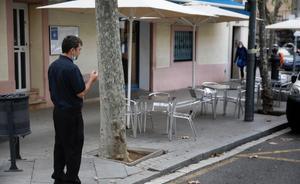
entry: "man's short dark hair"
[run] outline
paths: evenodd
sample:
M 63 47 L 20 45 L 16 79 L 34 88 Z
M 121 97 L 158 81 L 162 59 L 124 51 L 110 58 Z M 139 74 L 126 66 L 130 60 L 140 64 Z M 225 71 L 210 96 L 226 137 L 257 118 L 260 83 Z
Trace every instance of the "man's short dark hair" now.
M 66 36 L 63 41 L 62 44 L 62 53 L 68 53 L 72 48 L 76 49 L 78 47 L 83 45 L 81 39 L 79 37 L 72 35 L 68 35 L 70 36 Z

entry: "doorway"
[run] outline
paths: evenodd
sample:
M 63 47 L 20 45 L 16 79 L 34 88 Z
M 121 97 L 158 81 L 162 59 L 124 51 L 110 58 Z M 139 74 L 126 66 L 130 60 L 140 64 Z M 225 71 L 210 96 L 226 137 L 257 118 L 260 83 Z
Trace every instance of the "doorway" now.
M 132 70 L 131 77 L 131 85 L 132 90 L 135 90 L 139 88 L 139 24 L 138 20 L 133 22 L 132 43 L 132 63 L 131 72 Z M 122 62 L 124 75 L 124 79 L 126 86 L 128 82 L 128 42 L 127 42 L 129 34 L 129 22 L 124 20 L 120 20 L 120 36 L 121 44 Z M 127 91 L 127 86 L 126 89 Z
M 231 62 L 231 73 L 230 75 L 231 79 L 239 79 L 239 70 L 235 63 L 234 62 L 236 61 L 234 61 L 236 53 L 237 47 L 238 47 L 238 43 L 241 39 L 241 28 L 237 26 L 233 26 L 232 39 L 232 48 L 231 59 L 232 57 Z
M 29 83 L 29 62 L 28 33 L 28 9 L 27 4 L 19 3 L 14 3 L 13 6 L 13 23 L 14 45 L 14 66 L 15 76 L 16 92 L 20 92 L 29 91 L 30 88 Z

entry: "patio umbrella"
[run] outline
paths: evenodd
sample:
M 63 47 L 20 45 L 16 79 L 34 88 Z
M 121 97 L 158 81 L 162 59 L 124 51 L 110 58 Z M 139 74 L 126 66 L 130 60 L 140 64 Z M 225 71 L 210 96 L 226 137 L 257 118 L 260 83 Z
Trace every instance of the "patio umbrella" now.
M 193 28 L 193 55 L 192 76 L 192 87 L 195 88 L 196 71 L 196 56 L 195 52 L 196 48 L 195 49 L 196 42 L 195 37 L 196 39 L 196 28 L 201 24 L 207 22 L 215 23 L 235 21 L 248 20 L 249 16 L 244 15 L 230 11 L 215 7 L 208 5 L 196 3 L 188 3 L 184 5 L 186 5 L 191 8 L 197 11 L 205 11 L 210 14 L 216 15 L 217 16 L 212 16 L 207 19 L 204 20 L 197 17 L 184 17 L 180 19 L 184 20 L 187 23 L 191 25 Z
M 278 30 L 283 29 L 287 29 L 300 30 L 300 18 L 296 18 L 298 19 L 294 19 L 280 22 L 266 26 L 266 29 L 276 29 Z
M 188 7 L 180 5 L 164 0 L 118 0 L 119 12 L 123 15 L 129 18 L 129 24 L 128 57 L 128 98 L 131 99 L 131 65 L 132 61 L 131 57 L 132 43 L 132 27 L 133 21 L 138 19 L 150 17 L 149 18 L 157 17 L 156 18 L 168 19 L 173 18 L 188 17 L 207 18 L 215 15 L 205 12 L 207 11 L 200 11 L 194 10 Z
M 118 4 L 119 12 L 124 16 L 128 17 L 129 23 L 128 51 L 128 89 L 127 93 L 128 103 L 128 108 L 130 104 L 131 94 L 131 68 L 132 58 L 131 54 L 132 50 L 132 27 L 133 21 L 139 19 L 143 17 L 149 17 L 153 18 L 154 17 L 167 19 L 168 18 L 193 17 L 202 18 L 207 18 L 215 15 L 205 12 L 207 11 L 194 10 L 188 7 L 180 5 L 164 0 L 118 0 Z M 37 8 L 41 9 L 68 9 L 74 11 L 80 11 L 83 9 L 91 9 L 95 8 L 95 0 L 76 0 L 78 1 L 73 1 L 61 3 L 54 4 L 40 7 Z

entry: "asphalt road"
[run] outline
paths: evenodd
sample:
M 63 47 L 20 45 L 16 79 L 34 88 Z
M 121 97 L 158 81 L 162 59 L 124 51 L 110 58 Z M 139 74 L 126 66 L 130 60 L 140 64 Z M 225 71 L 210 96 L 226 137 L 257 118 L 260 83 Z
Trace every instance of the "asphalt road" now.
M 176 179 L 176 181 L 169 182 L 169 184 L 177 184 L 181 183 L 194 184 L 300 184 L 300 135 L 290 133 L 277 137 L 255 146 L 231 158 L 207 167 L 201 169 L 180 178 Z

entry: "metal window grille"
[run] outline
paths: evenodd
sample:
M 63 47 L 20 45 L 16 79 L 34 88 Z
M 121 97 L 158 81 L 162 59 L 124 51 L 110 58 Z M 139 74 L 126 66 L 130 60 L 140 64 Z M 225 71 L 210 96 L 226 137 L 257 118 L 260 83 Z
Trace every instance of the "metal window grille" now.
M 174 48 L 174 61 L 177 62 L 186 61 L 190 61 L 192 60 L 193 50 L 192 52 L 193 42 L 193 38 L 192 31 L 175 31 L 175 38 L 174 43 L 175 41 Z

